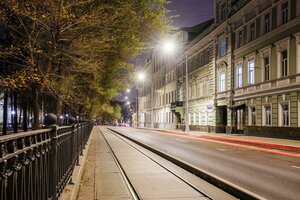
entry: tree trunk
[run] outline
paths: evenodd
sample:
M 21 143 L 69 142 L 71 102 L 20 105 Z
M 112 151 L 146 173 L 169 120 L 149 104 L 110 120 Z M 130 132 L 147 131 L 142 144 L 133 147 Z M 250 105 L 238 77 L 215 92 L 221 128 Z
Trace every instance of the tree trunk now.
M 14 107 L 13 111 L 14 109 L 13 122 L 13 129 L 14 133 L 17 133 L 18 131 L 18 114 L 17 109 L 18 111 L 17 102 L 17 94 L 15 91 L 13 94 L 13 109 Z
M 3 113 L 3 127 L 2 134 L 5 135 L 7 134 L 7 121 L 8 115 L 7 117 L 8 111 L 8 106 L 7 108 L 8 100 L 8 94 L 6 91 L 4 94 L 4 98 Z
M 58 124 L 61 125 L 61 121 L 60 117 L 62 113 L 62 100 L 60 99 L 58 99 L 56 103 L 55 112 L 56 115 L 58 120 Z
M 26 101 L 23 101 L 23 107 L 22 105 L 23 109 L 23 126 L 22 124 L 23 128 L 23 131 L 27 132 L 26 131 L 28 130 L 27 127 L 28 126 L 27 121 L 27 105 Z
M 39 129 L 39 113 L 40 109 L 39 100 L 39 94 L 36 88 L 35 88 L 33 92 L 33 112 L 34 116 L 33 121 L 34 119 L 33 124 L 33 129 Z

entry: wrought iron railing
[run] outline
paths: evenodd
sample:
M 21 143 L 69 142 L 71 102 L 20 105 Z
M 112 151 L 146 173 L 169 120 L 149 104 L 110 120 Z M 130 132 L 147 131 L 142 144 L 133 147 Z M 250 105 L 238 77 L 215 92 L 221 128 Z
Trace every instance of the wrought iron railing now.
M 55 125 L 46 129 L 20 133 L 2 136 L 0 136 L 0 200 L 54 200 L 58 198 L 67 184 L 71 181 L 71 177 L 74 167 L 78 162 L 79 156 L 84 148 L 93 127 L 93 123 L 79 123 L 71 126 L 59 127 Z

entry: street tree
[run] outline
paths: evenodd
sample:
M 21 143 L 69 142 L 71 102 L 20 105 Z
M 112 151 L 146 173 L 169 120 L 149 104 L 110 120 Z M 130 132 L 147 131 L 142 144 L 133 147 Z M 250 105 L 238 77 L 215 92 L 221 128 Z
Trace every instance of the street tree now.
M 40 100 L 42 96 L 49 97 L 45 100 L 53 104 L 53 111 L 60 115 L 64 106 L 72 109 L 74 113 L 83 114 L 88 117 L 95 113 L 107 103 L 123 88 L 130 74 L 130 66 L 127 62 L 130 57 L 138 54 L 140 49 L 150 40 L 154 33 L 165 31 L 168 23 L 165 17 L 166 10 L 164 8 L 166 1 L 162 0 L 117 0 L 111 1 L 101 0 L 77 0 L 73 1 L 41 0 L 24 1 L 18 0 L 2 0 L 0 4 L 0 33 L 1 37 L 0 48 L 4 50 L 0 54 L 1 70 L 0 89 L 8 91 L 21 91 L 32 94 L 28 97 L 32 105 L 34 112 L 34 128 L 38 128 L 39 120 Z

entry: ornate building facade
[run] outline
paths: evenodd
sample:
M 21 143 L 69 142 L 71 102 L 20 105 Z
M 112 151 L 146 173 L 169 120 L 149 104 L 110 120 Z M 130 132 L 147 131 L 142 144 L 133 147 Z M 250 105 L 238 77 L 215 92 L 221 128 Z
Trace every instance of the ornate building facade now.
M 150 75 L 153 90 L 149 89 L 149 94 L 141 97 L 151 110 L 151 94 L 153 94 L 154 109 L 162 114 L 154 113 L 154 122 L 160 122 L 154 127 L 163 128 L 180 128 L 184 119 L 184 102 L 187 95 L 189 104 L 188 115 L 188 121 L 191 130 L 200 131 L 238 133 L 275 137 L 300 138 L 300 1 L 293 0 L 214 0 L 215 12 L 214 19 L 190 28 L 183 28 L 180 36 L 185 38 L 184 52 L 188 59 L 188 78 L 189 92 L 185 96 L 185 85 L 184 57 L 178 55 L 172 58 L 163 58 L 159 52 L 152 54 L 152 58 L 144 68 L 144 70 L 151 68 Z M 151 112 L 148 118 L 148 126 L 151 127 Z M 140 105 L 140 112 L 146 113 L 145 109 Z

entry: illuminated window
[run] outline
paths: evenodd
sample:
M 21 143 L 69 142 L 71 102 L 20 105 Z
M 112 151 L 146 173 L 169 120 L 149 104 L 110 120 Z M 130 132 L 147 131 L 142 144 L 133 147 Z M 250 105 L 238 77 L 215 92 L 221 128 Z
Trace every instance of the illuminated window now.
M 238 88 L 242 87 L 242 65 L 241 64 L 237 66 L 237 86 Z
M 225 87 L 225 72 L 222 72 L 220 75 L 220 83 L 219 88 L 220 92 L 224 92 L 226 90 Z
M 248 60 L 248 83 L 250 84 L 254 84 L 254 69 L 255 63 L 254 65 L 254 60 L 250 60 L 249 62 Z

